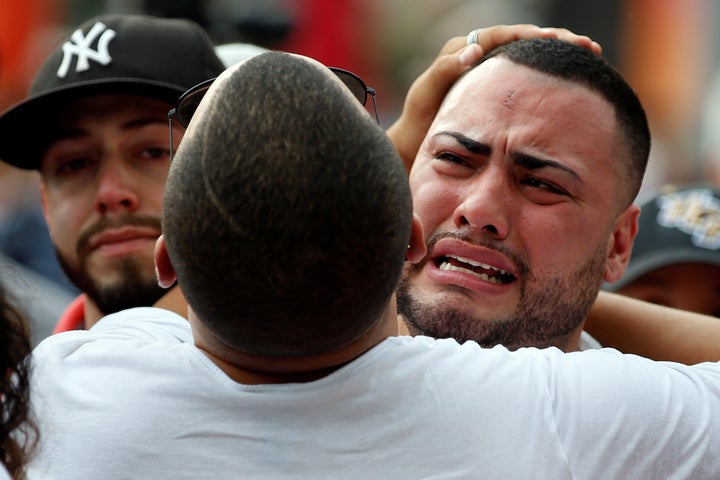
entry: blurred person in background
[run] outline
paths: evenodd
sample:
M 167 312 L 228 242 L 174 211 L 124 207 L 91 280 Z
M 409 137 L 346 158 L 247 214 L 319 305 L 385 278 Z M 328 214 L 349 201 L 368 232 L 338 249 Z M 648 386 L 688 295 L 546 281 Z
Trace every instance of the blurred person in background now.
M 603 289 L 649 302 L 713 316 L 720 317 L 720 189 L 712 186 L 694 185 L 682 187 L 667 186 L 653 197 L 642 204 L 638 232 L 627 269 L 622 279 L 614 283 L 604 285 Z

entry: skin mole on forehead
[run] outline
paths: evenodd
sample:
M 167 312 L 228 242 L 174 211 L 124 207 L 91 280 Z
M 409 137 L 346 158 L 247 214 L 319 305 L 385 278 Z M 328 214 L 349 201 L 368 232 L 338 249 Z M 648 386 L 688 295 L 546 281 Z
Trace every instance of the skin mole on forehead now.
M 510 90 L 512 91 L 508 92 L 503 102 L 505 106 L 508 110 L 512 110 L 513 108 L 513 103 L 514 105 L 513 99 L 515 92 L 514 90 Z

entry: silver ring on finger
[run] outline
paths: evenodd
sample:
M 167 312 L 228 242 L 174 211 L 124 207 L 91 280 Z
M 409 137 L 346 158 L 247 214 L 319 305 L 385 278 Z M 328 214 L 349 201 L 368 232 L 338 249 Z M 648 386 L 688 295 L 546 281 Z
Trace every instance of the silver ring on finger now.
M 481 29 L 476 29 L 472 31 L 467 35 L 467 45 L 471 45 L 472 44 L 477 43 L 478 36 Z

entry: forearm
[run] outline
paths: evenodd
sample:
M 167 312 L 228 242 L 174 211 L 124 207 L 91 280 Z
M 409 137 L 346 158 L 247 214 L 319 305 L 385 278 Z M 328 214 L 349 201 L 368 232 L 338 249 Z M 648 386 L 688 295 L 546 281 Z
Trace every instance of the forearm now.
M 720 361 L 720 319 L 712 317 L 653 304 L 617 294 L 606 292 L 601 292 L 589 314 L 584 328 L 603 345 L 615 348 L 626 353 L 632 353 L 656 360 L 668 360 L 688 364 L 693 364 L 705 361 Z

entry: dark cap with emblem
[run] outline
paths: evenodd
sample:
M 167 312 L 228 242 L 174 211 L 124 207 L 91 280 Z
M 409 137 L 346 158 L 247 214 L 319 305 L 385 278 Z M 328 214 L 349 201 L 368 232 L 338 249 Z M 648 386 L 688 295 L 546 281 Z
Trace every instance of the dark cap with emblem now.
M 0 115 L 0 160 L 23 169 L 38 169 L 41 163 L 36 140 L 44 134 L 43 127 L 53 113 L 79 99 L 98 94 L 131 94 L 145 96 L 173 104 L 181 94 L 194 85 L 220 74 L 225 68 L 215 52 L 213 43 L 206 31 L 194 22 L 183 19 L 170 19 L 139 15 L 106 14 L 95 17 L 85 22 L 54 50 L 36 74 L 27 99 L 11 107 Z
M 720 266 L 720 190 L 711 186 L 698 185 L 685 187 L 665 186 L 659 194 L 642 204 L 638 231 L 627 270 L 622 279 L 617 282 L 604 285 L 604 290 L 617 291 L 642 276 L 661 267 L 686 263 L 698 263 Z

